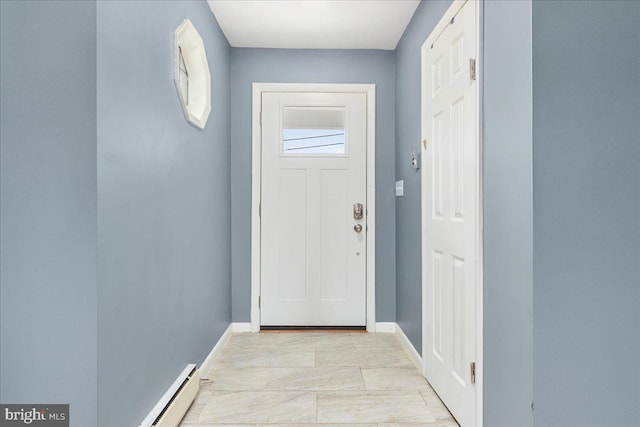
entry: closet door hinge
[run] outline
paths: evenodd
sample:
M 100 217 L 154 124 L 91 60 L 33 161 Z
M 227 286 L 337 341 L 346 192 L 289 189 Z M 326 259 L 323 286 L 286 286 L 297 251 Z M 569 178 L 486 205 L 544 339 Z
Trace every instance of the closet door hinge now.
M 475 362 L 471 362 L 470 365 L 470 379 L 472 384 L 475 384 L 476 380 L 476 364 Z
M 469 61 L 469 67 L 470 79 L 471 81 L 475 81 L 476 79 L 476 60 L 475 58 L 471 58 Z

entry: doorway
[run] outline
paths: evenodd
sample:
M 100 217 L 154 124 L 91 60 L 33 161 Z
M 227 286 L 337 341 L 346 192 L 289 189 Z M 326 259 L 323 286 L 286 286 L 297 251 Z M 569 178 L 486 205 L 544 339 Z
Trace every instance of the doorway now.
M 375 109 L 375 85 L 297 84 L 256 84 L 254 86 L 253 161 L 252 196 L 253 200 L 252 231 L 252 331 L 264 327 L 365 327 L 370 331 L 375 330 L 374 255 L 375 227 L 374 149 Z

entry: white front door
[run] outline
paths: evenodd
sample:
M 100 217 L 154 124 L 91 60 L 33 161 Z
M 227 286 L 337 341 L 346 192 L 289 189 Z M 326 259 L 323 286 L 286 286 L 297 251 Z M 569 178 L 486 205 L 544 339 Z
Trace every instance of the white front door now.
M 476 58 L 476 2 L 455 2 L 423 47 L 423 148 L 424 167 L 422 177 L 423 257 L 423 360 L 425 376 L 461 426 L 476 425 L 477 398 L 473 370 L 476 359 L 476 291 L 477 281 L 479 193 L 478 184 L 479 150 L 477 138 L 476 99 L 476 82 L 471 60 Z
M 261 326 L 366 326 L 366 93 L 262 93 L 261 263 Z

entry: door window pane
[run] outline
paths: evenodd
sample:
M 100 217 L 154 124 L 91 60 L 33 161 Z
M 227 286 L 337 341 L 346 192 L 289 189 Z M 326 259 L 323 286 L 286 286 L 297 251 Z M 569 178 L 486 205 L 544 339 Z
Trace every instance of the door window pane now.
M 344 127 L 345 119 L 345 107 L 285 107 L 284 112 L 283 141 L 282 146 L 283 154 L 344 154 L 346 150 L 345 131 Z

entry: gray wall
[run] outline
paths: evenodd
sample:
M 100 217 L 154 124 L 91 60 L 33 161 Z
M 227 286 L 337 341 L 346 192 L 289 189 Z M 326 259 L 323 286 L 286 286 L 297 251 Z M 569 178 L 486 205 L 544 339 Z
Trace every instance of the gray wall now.
M 404 180 L 404 196 L 396 198 L 396 290 L 397 322 L 419 352 L 422 348 L 421 335 L 422 310 L 421 289 L 421 192 L 420 172 L 413 169 L 410 164 L 410 155 L 412 151 L 420 152 L 421 136 L 421 46 L 450 5 L 451 0 L 421 2 L 396 49 L 396 160 L 395 164 L 397 180 Z
M 98 421 L 101 426 L 123 426 L 138 424 L 188 363 L 201 363 L 231 321 L 230 278 L 230 255 L 229 78 L 230 48 L 204 1 L 98 2 L 97 23 L 98 267 L 99 280 L 98 301 Z M 190 18 L 204 40 L 212 78 L 212 110 L 205 130 L 199 130 L 185 121 L 173 81 L 173 31 L 186 18 Z
M 376 321 L 395 321 L 395 223 L 394 190 L 394 67 L 395 53 L 391 51 L 290 50 L 282 49 L 233 49 L 232 51 L 232 76 L 231 125 L 232 143 L 231 150 L 232 268 L 233 321 L 238 322 L 249 322 L 250 317 L 251 193 L 251 120 L 252 82 L 329 83 L 376 83 L 376 266 Z
M 96 424 L 96 287 L 96 108 L 95 101 L 96 79 L 96 6 L 94 2 L 35 2 L 2 0 L 0 4 L 0 195 L 0 401 L 4 403 L 70 403 L 72 425 L 89 426 Z
M 484 348 L 484 424 L 488 426 L 532 426 L 533 375 L 532 272 L 532 115 L 531 5 L 531 1 L 491 1 L 484 4 L 482 84 L 483 98 L 483 208 L 484 244 L 483 248 Z
M 640 2 L 543 2 L 533 1 L 533 96 L 534 270 L 535 424 L 542 426 L 572 425 L 577 426 L 640 426 L 640 312 L 639 307 L 640 261 Z
M 484 425 L 495 426 L 532 425 L 533 374 L 532 345 L 532 263 L 531 80 L 531 3 L 520 1 L 510 2 L 485 2 L 481 15 L 481 26 L 484 39 L 484 53 L 481 75 L 483 103 L 484 234 Z M 449 1 L 424 1 L 419 7 L 397 48 L 396 82 L 396 178 L 404 180 L 405 196 L 397 199 L 397 321 L 416 348 L 421 351 L 421 305 L 420 174 L 413 171 L 409 163 L 410 151 L 420 150 L 420 47 L 449 6 Z

